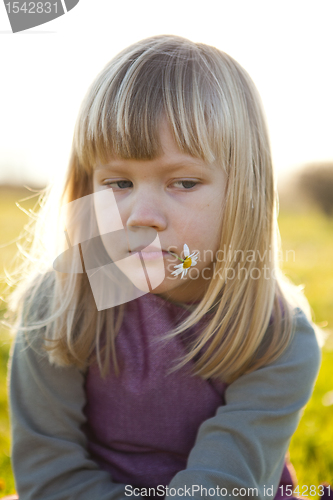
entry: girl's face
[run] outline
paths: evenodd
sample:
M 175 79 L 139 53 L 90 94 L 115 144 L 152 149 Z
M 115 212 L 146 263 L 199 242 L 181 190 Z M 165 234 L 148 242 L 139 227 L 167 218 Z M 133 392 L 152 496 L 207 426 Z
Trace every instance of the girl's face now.
M 203 296 L 213 275 L 213 267 L 219 247 L 221 226 L 222 204 L 225 196 L 226 174 L 220 166 L 207 164 L 202 160 L 181 152 L 166 121 L 162 121 L 160 127 L 161 153 L 158 158 L 151 160 L 130 160 L 112 157 L 107 164 L 96 166 L 93 179 L 95 192 L 112 188 L 123 225 L 128 233 L 149 228 L 157 232 L 163 255 L 165 278 L 151 293 L 157 294 L 168 300 L 179 302 L 188 302 L 200 300 Z M 166 252 L 169 250 L 184 259 L 183 249 L 185 242 L 191 252 L 200 251 L 196 266 L 189 268 L 187 275 L 183 278 L 171 274 L 181 261 Z M 148 265 L 153 269 L 157 259 L 151 258 L 145 262 L 149 276 Z M 96 215 L 98 219 L 98 206 Z

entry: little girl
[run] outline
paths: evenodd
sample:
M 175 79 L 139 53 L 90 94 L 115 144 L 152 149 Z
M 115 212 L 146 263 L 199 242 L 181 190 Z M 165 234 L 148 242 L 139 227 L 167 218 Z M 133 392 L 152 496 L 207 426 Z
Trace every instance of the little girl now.
M 217 48 L 164 34 L 140 41 L 118 54 L 99 74 L 86 95 L 77 120 L 70 162 L 61 193 L 52 188 L 41 210 L 21 283 L 12 295 L 9 306 L 15 314 L 17 335 L 10 362 L 10 405 L 12 424 L 12 462 L 19 500 L 110 500 L 145 497 L 202 498 L 229 496 L 289 499 L 296 484 L 287 455 L 289 443 L 312 392 L 320 364 L 320 351 L 307 302 L 283 276 L 278 263 L 277 197 L 267 131 L 258 93 L 247 73 L 237 62 Z M 299 495 L 309 495 L 311 485 L 299 485 Z M 327 494 L 324 486 L 316 486 L 316 494 Z

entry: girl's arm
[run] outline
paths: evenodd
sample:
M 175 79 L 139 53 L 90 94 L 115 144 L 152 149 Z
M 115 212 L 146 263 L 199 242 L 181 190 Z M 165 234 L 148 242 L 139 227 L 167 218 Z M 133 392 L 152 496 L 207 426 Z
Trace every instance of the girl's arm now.
M 99 469 L 98 465 L 90 458 L 86 447 L 88 442 L 80 426 L 86 421 L 82 410 L 85 404 L 84 381 L 84 374 L 74 367 L 61 368 L 51 365 L 46 356 L 27 345 L 22 333 L 18 332 L 10 362 L 10 405 L 12 432 L 12 464 L 15 477 L 16 490 L 21 500 L 125 500 L 125 485 L 113 482 L 108 472 Z
M 320 365 L 320 350 L 314 330 L 302 311 L 298 309 L 296 318 L 296 331 L 292 342 L 280 358 L 271 364 L 239 378 L 226 389 L 225 397 L 226 405 L 219 407 L 215 416 L 207 420 L 200 426 L 195 445 L 191 451 L 186 469 L 177 473 L 169 484 L 169 488 L 180 488 L 189 487 L 192 498 L 200 499 L 211 496 L 208 492 L 209 488 L 225 488 L 223 496 L 229 497 L 240 496 L 239 489 L 246 488 L 245 498 L 253 497 L 260 500 L 267 500 L 267 489 L 273 486 L 274 498 L 281 476 L 285 457 L 291 438 L 297 427 L 303 408 L 311 396 Z M 172 498 L 180 499 L 183 490 L 178 490 L 178 495 Z M 198 490 L 201 486 L 207 490 Z M 221 496 L 221 490 L 215 496 Z M 247 490 L 254 487 L 258 490 Z M 266 496 L 264 492 L 264 484 L 266 488 Z

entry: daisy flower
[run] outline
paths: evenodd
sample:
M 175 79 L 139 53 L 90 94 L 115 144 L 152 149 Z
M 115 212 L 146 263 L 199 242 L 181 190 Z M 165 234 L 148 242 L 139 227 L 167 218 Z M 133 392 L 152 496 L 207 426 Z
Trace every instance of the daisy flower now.
M 195 252 L 191 254 L 190 253 L 189 248 L 187 244 L 184 244 L 184 248 L 183 249 L 185 258 L 184 260 L 177 256 L 176 256 L 182 263 L 178 265 L 174 265 L 175 269 L 171 274 L 176 276 L 181 273 L 182 273 L 181 279 L 182 278 L 187 274 L 189 268 L 197 264 L 197 260 L 199 252 Z M 176 255 L 171 252 L 169 252 L 170 254 L 174 255 Z

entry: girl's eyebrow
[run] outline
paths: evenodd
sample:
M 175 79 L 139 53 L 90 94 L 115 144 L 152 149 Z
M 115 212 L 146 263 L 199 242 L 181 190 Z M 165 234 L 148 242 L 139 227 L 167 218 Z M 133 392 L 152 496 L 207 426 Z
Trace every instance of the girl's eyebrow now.
M 173 171 L 186 168 L 204 168 L 211 169 L 211 166 L 203 161 L 198 159 L 196 162 L 195 158 L 193 161 L 189 160 L 183 160 L 172 162 L 165 163 L 161 163 L 160 168 L 169 171 Z M 101 165 L 97 163 L 95 170 L 122 171 L 127 169 L 131 169 L 132 165 L 129 163 L 124 163 L 117 161 L 111 161 L 110 163 Z M 146 160 L 133 160 L 136 162 L 140 162 L 140 161 L 144 162 Z

